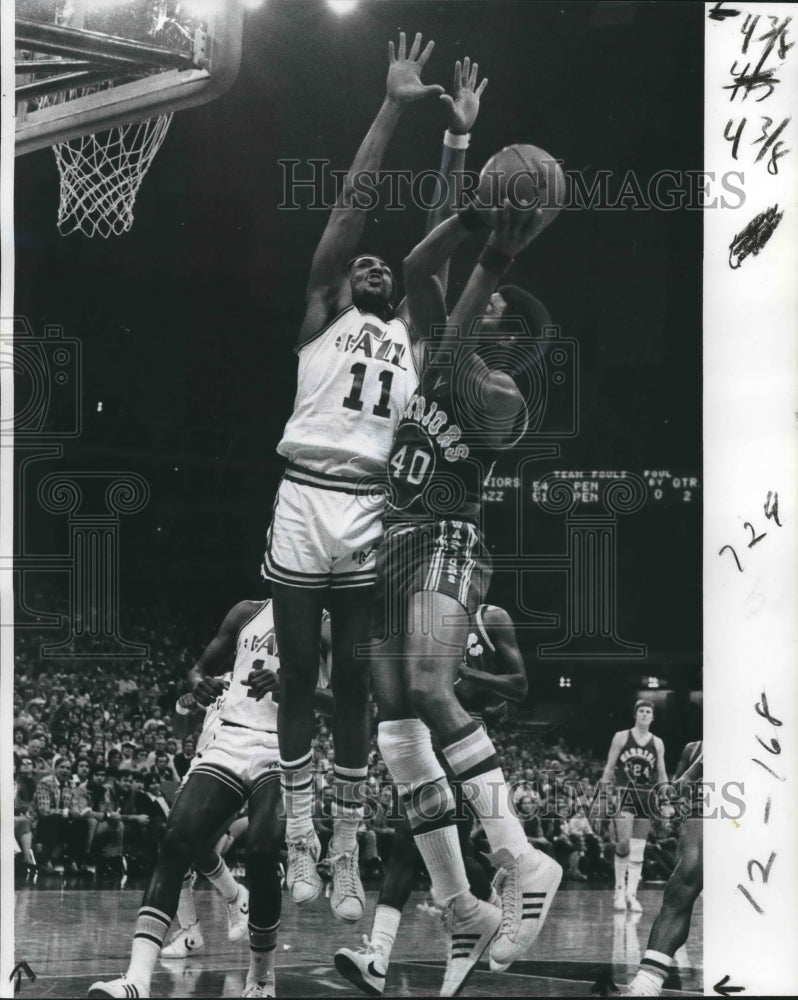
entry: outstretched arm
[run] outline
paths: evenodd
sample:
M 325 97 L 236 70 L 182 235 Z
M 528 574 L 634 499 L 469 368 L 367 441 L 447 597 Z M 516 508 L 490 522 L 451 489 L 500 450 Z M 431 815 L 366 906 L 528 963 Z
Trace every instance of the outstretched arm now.
M 477 670 L 466 665 L 461 666 L 460 675 L 472 680 L 484 689 L 494 692 L 509 700 L 520 701 L 526 697 L 528 690 L 528 683 L 523 658 L 517 643 L 514 626 L 509 614 L 502 608 L 495 607 L 486 612 L 484 619 L 487 634 L 494 646 L 497 659 L 503 671 L 499 674 Z
M 386 86 L 386 97 L 373 123 L 357 152 L 343 185 L 341 193 L 314 254 L 307 293 L 307 308 L 298 339 L 299 347 L 329 321 L 335 313 L 349 304 L 349 290 L 346 280 L 346 264 L 355 253 L 365 222 L 365 208 L 360 206 L 356 198 L 355 179 L 359 174 L 378 170 L 388 143 L 405 105 L 432 93 L 441 94 L 443 87 L 421 84 L 420 73 L 435 45 L 430 41 L 421 52 L 421 34 L 416 34 L 408 56 L 406 52 L 406 35 L 401 32 L 397 56 L 393 42 L 389 42 L 389 68 Z

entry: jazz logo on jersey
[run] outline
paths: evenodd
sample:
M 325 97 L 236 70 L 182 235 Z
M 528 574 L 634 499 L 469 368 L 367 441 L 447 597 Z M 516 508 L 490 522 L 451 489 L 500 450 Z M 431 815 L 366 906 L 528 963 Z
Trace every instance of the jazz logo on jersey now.
M 386 331 L 371 323 L 364 323 L 358 332 L 346 334 L 345 340 L 342 334 L 335 341 L 336 348 L 342 352 L 374 359 L 396 366 L 402 370 L 406 370 L 404 359 L 406 348 L 404 343 L 394 341 L 386 336 Z
M 241 649 L 250 651 L 252 653 L 265 652 L 268 656 L 277 657 L 277 653 L 276 636 L 274 631 L 270 630 L 265 634 L 260 636 L 256 634 L 251 637 L 245 637 L 241 645 Z

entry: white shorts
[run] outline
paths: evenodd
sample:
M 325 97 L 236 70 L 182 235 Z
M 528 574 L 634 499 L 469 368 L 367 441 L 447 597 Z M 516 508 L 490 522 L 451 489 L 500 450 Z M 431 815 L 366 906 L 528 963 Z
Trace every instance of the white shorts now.
M 373 585 L 376 580 L 376 549 L 383 535 L 382 519 L 384 504 L 383 491 L 361 479 L 345 479 L 311 471 L 290 463 L 278 489 L 268 534 L 262 572 L 265 578 L 279 583 L 318 589 L 329 587 L 339 589 Z
M 184 784 L 194 774 L 208 774 L 240 793 L 243 801 L 259 787 L 270 780 L 279 780 L 280 776 L 278 739 L 277 734 L 223 723 L 216 725 L 212 739 L 202 752 L 195 755 L 189 769 L 184 778 Z

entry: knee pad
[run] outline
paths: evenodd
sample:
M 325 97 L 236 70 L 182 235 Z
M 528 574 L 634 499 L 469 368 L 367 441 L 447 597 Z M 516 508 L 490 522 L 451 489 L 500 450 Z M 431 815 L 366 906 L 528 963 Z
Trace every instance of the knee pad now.
M 642 839 L 635 838 L 631 838 L 629 842 L 629 862 L 642 864 L 644 860 L 644 856 L 646 841 Z

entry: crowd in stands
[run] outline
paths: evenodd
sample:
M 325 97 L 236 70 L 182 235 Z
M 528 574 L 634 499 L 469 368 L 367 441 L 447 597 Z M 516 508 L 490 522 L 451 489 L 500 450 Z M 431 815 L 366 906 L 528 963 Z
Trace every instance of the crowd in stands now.
M 192 656 L 180 642 L 178 625 L 162 623 L 158 644 L 145 659 L 43 660 L 38 656 L 42 633 L 18 632 L 14 695 L 14 818 L 20 872 L 92 876 L 151 871 L 171 804 L 194 755 L 204 712 L 191 709 L 191 697 L 185 695 L 185 678 Z M 589 810 L 604 761 L 583 750 L 567 747 L 564 741 L 535 737 L 514 723 L 493 721 L 490 727 L 515 807 L 531 842 L 557 859 L 571 880 L 612 880 L 613 825 Z M 378 877 L 387 862 L 399 817 L 396 794 L 374 738 L 370 758 L 366 818 L 358 835 L 364 876 Z M 331 778 L 334 755 L 328 720 L 319 718 L 313 746 L 317 801 L 315 824 L 324 849 L 331 835 Z M 656 823 L 647 848 L 644 878 L 663 880 L 673 868 L 675 841 L 673 823 Z M 243 816 L 232 826 L 223 848 L 231 849 L 247 824 Z M 476 851 L 486 849 L 478 826 L 474 833 Z

